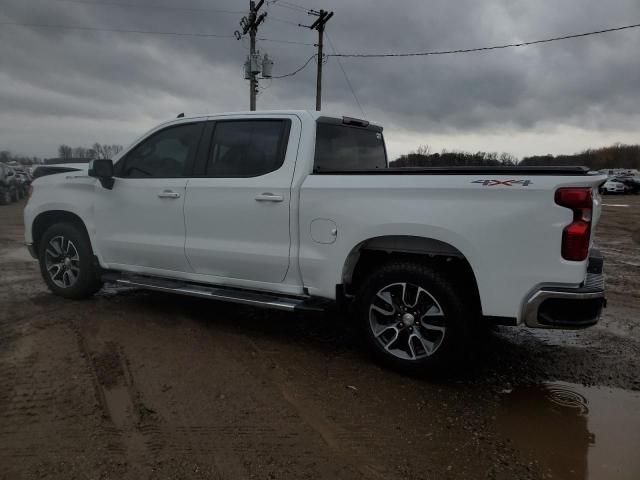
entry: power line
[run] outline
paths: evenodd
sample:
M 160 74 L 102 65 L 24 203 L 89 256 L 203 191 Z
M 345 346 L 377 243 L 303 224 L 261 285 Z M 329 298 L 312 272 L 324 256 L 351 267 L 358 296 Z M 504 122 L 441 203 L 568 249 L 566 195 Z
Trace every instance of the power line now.
M 278 2 L 289 6 L 293 8 L 296 8 L 302 11 L 309 11 L 309 8 L 295 3 L 287 0 L 275 0 Z
M 276 39 L 262 38 L 257 38 L 258 41 L 265 41 L 278 43 L 287 44 L 297 45 L 310 46 L 315 46 L 315 44 L 314 43 L 304 42 L 293 41 Z
M 83 0 L 55 0 L 61 2 L 78 4 L 102 7 L 119 7 L 141 9 L 153 9 L 179 11 L 188 11 L 201 12 L 205 11 L 210 12 L 232 14 L 236 15 L 246 13 L 242 11 L 234 11 L 214 8 L 202 7 L 181 7 L 152 4 L 137 5 L 137 4 L 118 2 L 99 2 Z
M 89 31 L 96 31 L 122 33 L 143 34 L 169 36 L 192 37 L 217 38 L 235 38 L 234 35 L 225 35 L 209 33 L 189 32 L 179 32 L 155 31 L 109 28 L 83 26 L 61 25 L 40 24 L 32 23 L 7 22 L 0 22 L 1 26 L 18 26 L 51 29 L 63 29 Z M 277 43 L 292 44 L 310 46 L 314 46 L 313 43 L 291 41 L 267 38 L 261 37 L 256 40 Z
M 340 58 L 336 56 L 336 59 L 340 68 L 341 69 L 347 84 L 355 100 L 357 105 L 363 116 L 367 116 L 366 115 L 357 96 L 343 65 Z M 332 41 L 327 31 L 327 38 L 329 42 L 331 48 L 335 55 L 336 50 Z
M 315 55 L 310 56 L 302 66 L 290 73 L 282 75 L 276 76 L 272 76 L 272 78 L 277 79 L 283 78 L 290 77 L 295 75 L 307 67 L 313 59 L 317 57 L 317 55 L 313 54 Z
M 117 7 L 138 9 L 155 10 L 184 11 L 187 12 L 207 12 L 240 15 L 247 13 L 242 11 L 237 11 L 206 7 L 181 7 L 152 4 L 140 5 L 128 3 L 116 2 L 99 2 L 83 0 L 55 0 L 59 2 L 101 7 Z M 268 20 L 274 20 L 283 23 L 287 23 L 298 27 L 298 23 L 270 15 Z
M 269 21 L 274 20 L 278 22 L 279 22 L 291 25 L 297 27 L 299 27 L 299 23 L 297 22 L 292 21 L 272 16 L 274 15 L 269 15 L 268 19 Z
M 273 0 L 269 2 L 268 1 L 268 5 L 278 6 L 284 8 L 285 8 L 299 12 L 303 13 L 307 13 L 309 9 L 301 6 L 294 3 L 283 0 Z
M 177 36 L 198 37 L 231 38 L 235 37 L 232 35 L 226 35 L 203 33 L 193 33 L 171 32 L 122 29 L 81 26 L 57 25 L 11 22 L 0 22 L 0 25 L 7 26 L 19 26 L 39 28 L 58 29 L 64 29 L 90 31 L 97 31 L 123 33 L 125 33 Z
M 596 31 L 592 31 L 583 33 L 567 35 L 545 39 L 526 42 L 515 43 L 500 45 L 463 49 L 440 51 L 421 52 L 399 53 L 369 54 L 341 54 L 335 53 L 328 56 L 332 57 L 355 57 L 359 58 L 402 57 L 421 56 L 440 55 L 466 53 L 511 48 L 552 42 L 557 41 L 584 37 L 636 28 L 640 27 L 640 24 L 634 24 L 625 26 L 610 28 Z

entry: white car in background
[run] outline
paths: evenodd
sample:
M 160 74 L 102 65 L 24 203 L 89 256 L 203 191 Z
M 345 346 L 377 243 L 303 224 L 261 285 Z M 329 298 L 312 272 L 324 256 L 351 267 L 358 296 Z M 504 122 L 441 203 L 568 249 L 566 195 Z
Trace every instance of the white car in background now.
M 627 188 L 625 184 L 615 179 L 609 179 L 602 185 L 601 190 L 602 193 L 611 194 L 619 193 L 622 194 L 626 192 Z

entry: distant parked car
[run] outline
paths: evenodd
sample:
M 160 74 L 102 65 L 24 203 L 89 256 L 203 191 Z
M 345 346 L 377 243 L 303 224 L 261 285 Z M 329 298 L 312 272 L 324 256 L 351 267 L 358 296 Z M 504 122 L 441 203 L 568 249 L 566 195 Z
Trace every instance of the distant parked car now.
M 602 185 L 601 189 L 601 193 L 606 194 L 622 194 L 626 192 L 627 188 L 625 184 L 615 179 L 609 179 Z
M 5 205 L 9 204 L 17 200 L 18 196 L 16 175 L 14 169 L 8 165 L 0 163 L 0 204 Z
M 16 179 L 17 196 L 19 200 L 26 197 L 28 193 L 29 186 L 31 182 L 27 175 L 24 173 L 19 173 L 17 170 L 15 175 Z
M 30 184 L 32 180 L 32 176 L 28 169 L 26 169 L 22 167 L 14 167 L 15 172 L 20 175 L 23 176 L 25 181 L 29 184 Z
M 635 194 L 640 194 L 640 176 L 627 175 L 629 176 L 625 176 L 617 177 L 616 181 L 623 183 L 626 187 L 626 193 Z

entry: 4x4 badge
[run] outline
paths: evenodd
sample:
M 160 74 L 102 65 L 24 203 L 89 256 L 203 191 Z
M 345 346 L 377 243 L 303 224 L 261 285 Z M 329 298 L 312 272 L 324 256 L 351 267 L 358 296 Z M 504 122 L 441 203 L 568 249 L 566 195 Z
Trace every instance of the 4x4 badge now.
M 476 183 L 481 184 L 484 186 L 498 186 L 496 185 L 511 186 L 520 185 L 525 187 L 531 185 L 533 182 L 530 180 L 502 180 L 489 179 L 485 180 L 475 180 L 470 183 Z

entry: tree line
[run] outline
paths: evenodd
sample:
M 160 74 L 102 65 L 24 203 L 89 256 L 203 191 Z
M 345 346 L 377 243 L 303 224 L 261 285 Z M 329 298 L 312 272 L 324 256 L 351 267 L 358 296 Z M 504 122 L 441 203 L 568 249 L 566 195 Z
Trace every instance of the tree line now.
M 460 151 L 451 151 L 443 150 L 439 154 L 438 152 L 432 153 L 429 145 L 421 145 L 417 150 L 401 156 L 389 164 L 393 167 L 439 167 L 462 166 L 512 166 L 518 164 L 518 159 L 509 153 L 485 152 L 480 151 L 475 153 Z
M 618 143 L 611 146 L 597 149 L 590 149 L 571 155 L 558 155 L 528 156 L 519 160 L 509 153 L 485 152 L 480 151 L 475 153 L 460 151 L 452 151 L 432 152 L 428 145 L 422 145 L 416 150 L 400 157 L 390 163 L 391 167 L 437 167 L 460 166 L 509 166 L 513 165 L 528 166 L 586 166 L 595 170 L 620 168 L 627 169 L 640 169 L 640 145 L 627 145 Z
M 25 165 L 26 166 L 45 163 L 54 163 L 62 161 L 71 161 L 75 160 L 84 161 L 88 161 L 94 159 L 110 159 L 122 151 L 123 147 L 117 144 L 101 144 L 96 142 L 90 147 L 84 147 L 80 146 L 74 147 L 64 144 L 60 145 L 57 150 L 58 158 L 45 159 L 35 156 L 27 156 L 14 153 L 9 150 L 0 150 L 0 162 L 4 163 Z
M 58 147 L 58 158 L 62 160 L 83 159 L 81 160 L 102 159 L 110 159 L 112 158 L 123 150 L 122 145 L 112 144 L 102 144 L 95 142 L 92 147 L 83 147 L 81 146 L 73 147 L 63 144 Z
M 534 156 L 526 157 L 521 160 L 520 165 L 527 166 L 550 166 L 554 165 L 567 166 L 586 166 L 595 170 L 619 168 L 628 169 L 636 169 L 640 170 L 640 145 L 626 145 L 618 143 L 611 146 L 597 149 L 589 149 L 573 155 L 555 155 Z

